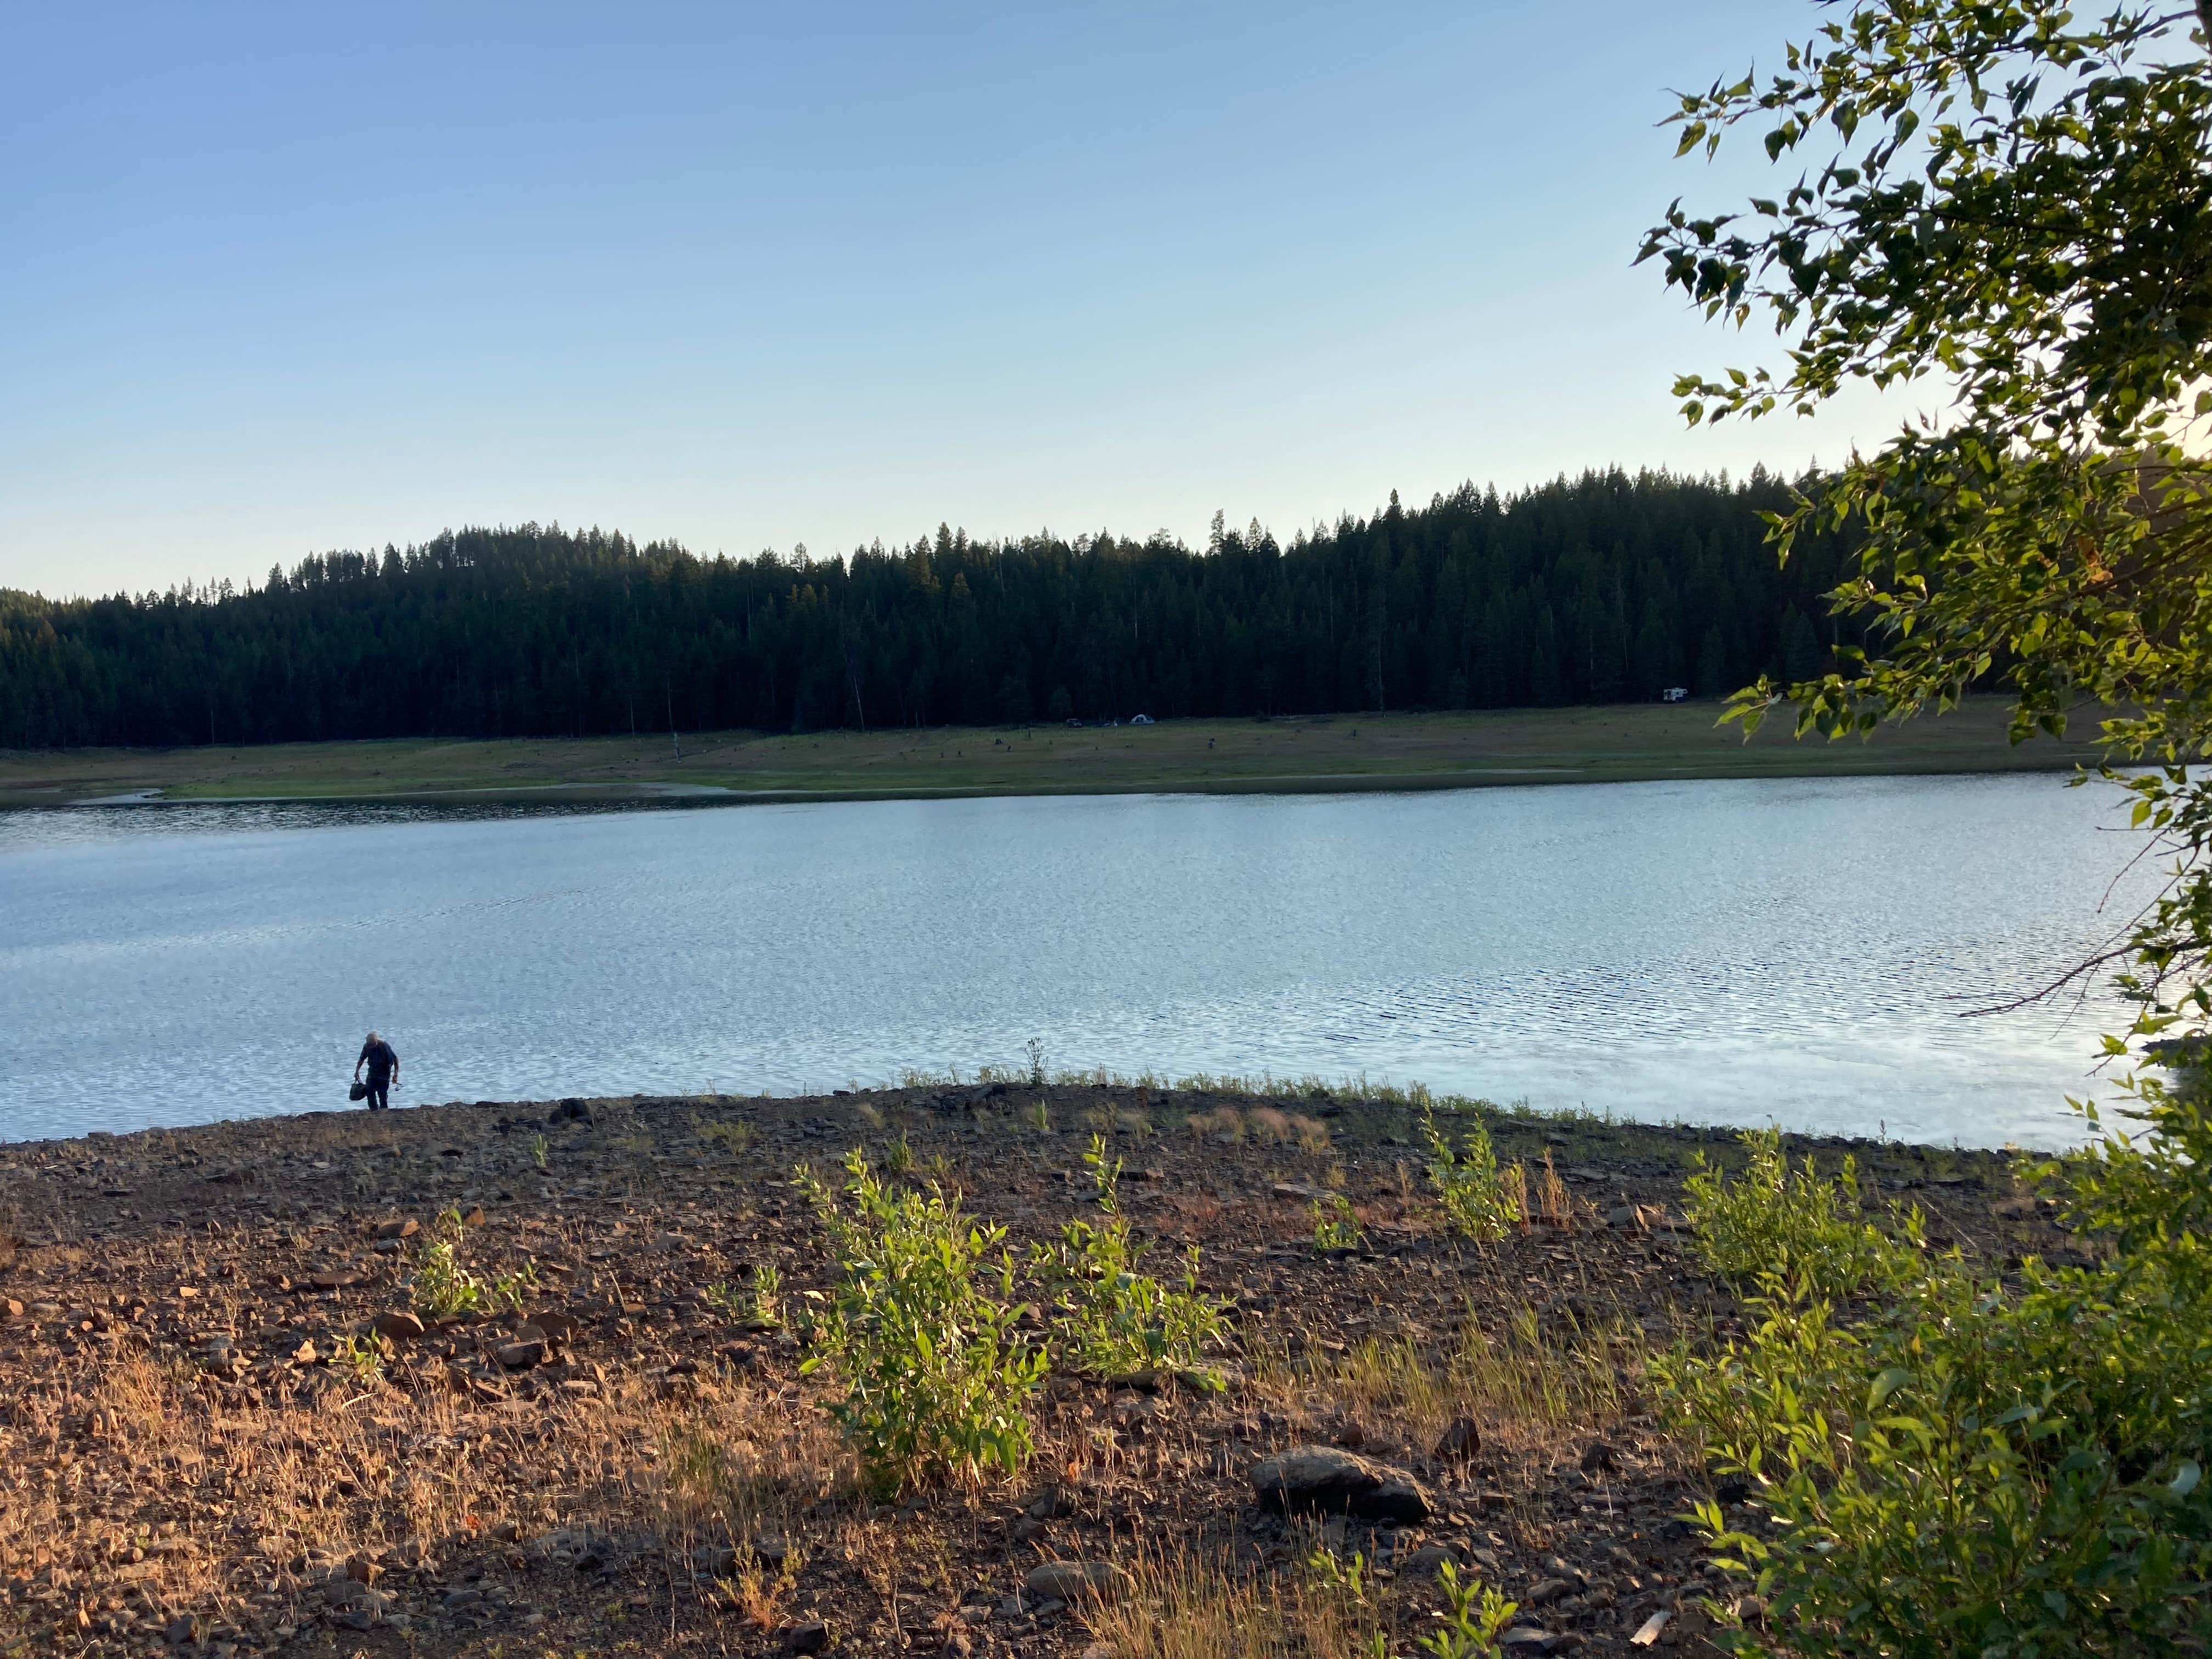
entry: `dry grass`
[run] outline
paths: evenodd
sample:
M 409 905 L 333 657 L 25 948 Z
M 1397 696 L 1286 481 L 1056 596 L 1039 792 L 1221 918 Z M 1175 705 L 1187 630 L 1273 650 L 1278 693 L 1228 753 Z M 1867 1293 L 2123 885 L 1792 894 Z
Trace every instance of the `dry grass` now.
M 1225 1551 L 1206 1558 L 1177 1552 L 1137 1556 L 1121 1563 L 1132 1578 L 1126 1594 L 1087 1607 L 1084 1616 L 1091 1634 L 1113 1649 L 1118 1659 L 1279 1659 L 1294 1654 L 1304 1659 L 1351 1659 L 1370 1653 L 1373 1637 L 1391 1631 L 1381 1607 L 1330 1587 L 1304 1571 L 1266 1574 Z
M 651 1533 L 684 1575 L 702 1547 L 734 1553 L 722 1570 L 732 1604 L 764 1620 L 799 1563 L 769 1568 L 753 1552 L 758 1539 L 784 1534 L 799 1509 L 851 1486 L 851 1462 L 811 1407 L 781 1393 L 710 1380 L 683 1389 L 620 1379 L 602 1394 L 532 1403 L 526 1411 L 484 1411 L 465 1392 L 406 1393 L 377 1381 L 292 1399 L 227 1398 L 186 1364 L 127 1354 L 24 1391 L 0 1419 L 0 1571 L 46 1582 L 65 1596 L 87 1578 L 128 1588 L 82 1603 L 82 1628 L 121 1635 L 186 1610 L 216 1624 L 253 1609 L 303 1620 L 302 1598 L 334 1569 L 356 1563 L 355 1576 L 431 1565 L 451 1553 L 563 1528 Z
M 1624 1317 L 1588 1328 L 1567 1320 L 1547 1326 L 1528 1308 L 1494 1329 L 1485 1330 L 1471 1309 L 1459 1335 L 1439 1351 L 1407 1338 L 1370 1337 L 1337 1354 L 1316 1346 L 1295 1361 L 1282 1349 L 1254 1356 L 1253 1385 L 1290 1408 L 1389 1427 L 1413 1446 L 1426 1449 L 1453 1420 L 1465 1416 L 1482 1425 L 1488 1443 L 1522 1452 L 1540 1452 L 1589 1435 L 1638 1411 L 1645 1346 L 1640 1331 Z

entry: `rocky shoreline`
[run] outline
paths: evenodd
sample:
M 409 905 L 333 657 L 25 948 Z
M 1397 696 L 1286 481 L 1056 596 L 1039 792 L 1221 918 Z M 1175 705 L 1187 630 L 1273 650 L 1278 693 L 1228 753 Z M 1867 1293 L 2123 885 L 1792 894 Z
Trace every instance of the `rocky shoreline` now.
M 1531 1225 L 1495 1247 L 1470 1248 L 1440 1230 L 1407 1103 L 1313 1092 L 1278 1096 L 1000 1081 L 785 1099 L 636 1097 L 350 1112 L 0 1147 L 0 1653 L 405 1655 L 869 1651 L 1167 1656 L 1177 1597 L 1261 1595 L 1273 1620 L 1326 1616 L 1287 1590 L 1316 1549 L 1361 1557 L 1376 1616 L 1409 1636 L 1432 1628 L 1446 1560 L 1521 1601 L 1508 1652 L 1706 1650 L 1705 1603 L 1735 1598 L 1677 1516 L 1711 1488 L 1643 1394 L 1642 1353 L 1735 1328 L 1742 1314 L 1687 1249 L 1680 1191 L 1697 1155 L 1740 1162 L 1731 1132 L 1507 1116 L 1492 1121 L 1499 1153 L 1534 1171 Z M 787 1313 L 830 1283 L 821 1235 L 789 1176 L 800 1160 L 828 1169 L 850 1149 L 958 1188 L 1019 1246 L 1087 1212 L 1082 1154 L 1097 1132 L 1124 1162 L 1124 1204 L 1166 1260 L 1196 1244 L 1201 1286 L 1228 1302 L 1232 1334 L 1218 1395 L 1159 1377 L 1052 1377 L 1038 1403 L 1040 1454 L 1021 1482 L 952 1486 L 878 1505 L 860 1492 L 786 1319 L 737 1293 L 765 1268 Z M 1792 1152 L 1856 1158 L 1869 1200 L 1918 1203 L 1937 1237 L 1993 1262 L 2074 1248 L 1995 1154 L 1814 1139 Z M 497 1305 L 436 1317 L 419 1306 L 427 1246 L 447 1238 L 462 1270 L 513 1291 Z M 1316 1204 L 1344 1194 L 1360 1242 L 1316 1249 Z

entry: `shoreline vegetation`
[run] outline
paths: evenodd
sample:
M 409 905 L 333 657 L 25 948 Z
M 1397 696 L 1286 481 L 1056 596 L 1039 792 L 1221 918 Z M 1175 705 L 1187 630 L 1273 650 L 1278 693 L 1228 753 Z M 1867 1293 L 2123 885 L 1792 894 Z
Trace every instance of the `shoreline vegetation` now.
M 669 732 L 620 738 L 435 740 L 401 739 L 147 750 L 0 750 L 0 806 L 193 800 L 502 800 L 661 798 L 783 802 L 1118 793 L 1329 793 L 1663 780 L 2063 771 L 2097 763 L 2094 725 L 2083 721 L 2067 739 L 2007 743 L 2008 698 L 1977 695 L 1952 714 L 1881 728 L 1869 739 L 1795 739 L 1783 722 L 1771 722 L 1750 740 L 1716 724 L 1718 704 L 1694 702 L 1499 711 L 1175 720 L 1149 725 L 944 727 L 779 735 L 745 732 L 681 734 L 682 756 Z
M 940 1652 L 960 1655 L 1429 1654 L 1431 1638 L 1483 1626 L 1474 1579 L 1513 1601 L 1506 1653 L 1695 1651 L 1759 1607 L 1683 1515 L 1703 1503 L 1747 1517 L 1743 1482 L 1710 1472 L 1654 1389 L 1667 1351 L 1741 1337 L 1758 1313 L 1707 1261 L 1692 1215 L 1701 1158 L 1737 1173 L 1757 1154 L 1730 1131 L 1535 1115 L 1407 1090 L 1299 1082 L 1054 1077 L 1032 1066 L 808 1098 L 619 1097 L 338 1112 L 0 1146 L 0 1653 L 390 1654 Z M 1832 1175 L 1854 1156 L 1856 1199 L 1917 1206 L 1929 1243 L 1995 1273 L 2023 1258 L 2090 1259 L 2000 1153 L 1791 1136 L 1784 1150 Z M 902 1318 L 958 1308 L 969 1343 L 898 1352 Z M 914 1270 L 882 1278 L 866 1265 L 920 1245 Z

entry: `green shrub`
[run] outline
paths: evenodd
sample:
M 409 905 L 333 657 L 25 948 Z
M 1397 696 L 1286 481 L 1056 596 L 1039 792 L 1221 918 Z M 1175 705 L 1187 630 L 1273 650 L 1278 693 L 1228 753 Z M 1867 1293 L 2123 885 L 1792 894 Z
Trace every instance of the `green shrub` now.
M 440 1215 L 415 1258 L 410 1291 L 413 1304 L 433 1318 L 521 1310 L 526 1291 L 536 1286 L 534 1263 L 508 1273 L 482 1277 L 465 1268 L 459 1260 L 465 1231 L 459 1210 L 450 1208 Z
M 1427 1170 L 1451 1230 L 1478 1242 L 1498 1242 L 1524 1219 L 1520 1182 L 1509 1180 L 1500 1170 L 1486 1127 L 1478 1118 L 1470 1121 L 1456 1145 L 1437 1121 L 1432 1105 L 1424 1091 L 1419 1099 L 1423 1134 L 1431 1153 Z
M 2197 1651 L 2212 1628 L 2206 1596 L 2212 1561 L 2212 1300 L 2206 1226 L 2212 1215 L 2212 1133 L 2203 1109 L 2143 1084 L 2147 1141 L 2105 1140 L 2072 1172 L 2048 1165 L 2026 1173 L 2070 1200 L 2072 1219 L 2114 1247 L 2100 1266 L 2057 1268 L 2031 1259 L 2010 1281 L 1978 1276 L 1955 1253 L 1941 1259 L 1874 1235 L 1845 1239 L 1838 1187 L 1763 1176 L 1733 1190 L 1734 1231 L 1711 1242 L 1711 1258 L 1751 1272 L 1748 1241 L 1764 1237 L 1796 1274 L 1759 1273 L 1758 1325 L 1747 1337 L 1702 1355 L 1680 1348 L 1653 1366 L 1663 1395 L 1720 1469 L 1746 1475 L 1763 1520 L 1738 1526 L 1711 1503 L 1697 1510 L 1728 1565 L 1754 1578 L 1768 1605 L 1768 1632 L 1723 1632 L 1739 1651 L 1844 1656 L 1972 1654 L 2002 1659 Z M 1852 1322 L 1841 1322 L 1817 1283 L 1848 1284 L 1855 1275 L 1878 1294 Z
M 940 1188 L 924 1192 L 886 1187 L 856 1149 L 847 1158 L 848 1211 L 829 1186 L 804 1165 L 795 1176 L 826 1231 L 840 1281 L 806 1334 L 809 1352 L 801 1370 L 831 1370 L 845 1392 L 829 1409 L 857 1450 L 871 1486 L 890 1494 L 935 1474 L 964 1474 L 990 1467 L 1016 1474 L 1034 1449 L 1026 1401 L 1047 1373 L 1047 1357 L 1018 1334 L 1012 1258 L 1004 1249 L 1005 1229 L 974 1224 Z
M 1696 1170 L 1685 1182 L 1686 1207 L 1700 1253 L 1711 1270 L 1740 1289 L 1753 1288 L 1768 1277 L 1793 1285 L 1802 1283 L 1820 1297 L 1847 1297 L 1915 1271 L 1924 1231 L 1918 1211 L 1892 1209 L 1895 1240 L 1864 1219 L 1854 1159 L 1846 1156 L 1834 1181 L 1821 1178 L 1809 1155 L 1799 1170 L 1790 1166 L 1778 1127 L 1743 1133 L 1740 1139 L 1751 1155 L 1746 1171 L 1734 1182 L 1698 1152 Z
M 1117 1204 L 1121 1160 L 1108 1158 L 1103 1136 L 1095 1136 L 1086 1156 L 1105 1221 L 1097 1226 L 1079 1219 L 1064 1225 L 1058 1241 L 1032 1247 L 1031 1266 L 1054 1311 L 1054 1328 L 1069 1361 L 1079 1369 L 1107 1376 L 1172 1370 L 1215 1382 L 1203 1358 L 1226 1333 L 1221 1303 L 1197 1291 L 1198 1250 L 1191 1247 L 1181 1287 L 1171 1286 L 1139 1269 L 1150 1246 L 1134 1240 Z

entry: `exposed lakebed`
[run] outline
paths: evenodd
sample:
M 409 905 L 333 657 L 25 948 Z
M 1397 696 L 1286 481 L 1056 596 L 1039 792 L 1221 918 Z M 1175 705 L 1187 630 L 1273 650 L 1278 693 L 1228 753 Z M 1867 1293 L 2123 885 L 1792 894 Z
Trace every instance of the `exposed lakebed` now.
M 817 1089 L 895 1078 L 904 1068 L 1015 1065 L 1035 1037 L 1053 1068 L 1387 1078 L 1544 1107 L 1985 1145 L 2071 1139 L 2062 1097 L 2089 1091 L 2096 1034 L 2118 1018 L 2108 1001 L 1960 1017 L 2040 984 L 2125 918 L 2131 890 L 2107 890 L 2137 843 L 2111 833 L 2114 794 L 2038 775 L 1682 782 L 1337 797 L 1120 796 L 585 811 L 244 805 L 0 812 L 0 1139 L 20 1139 L 338 1106 L 362 1030 L 383 1030 L 404 1056 L 399 1100 Z

